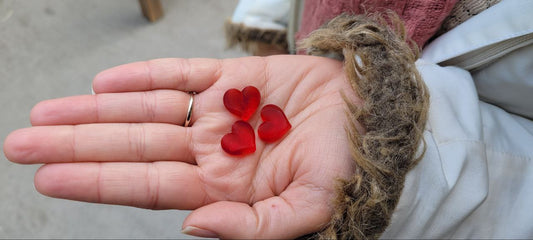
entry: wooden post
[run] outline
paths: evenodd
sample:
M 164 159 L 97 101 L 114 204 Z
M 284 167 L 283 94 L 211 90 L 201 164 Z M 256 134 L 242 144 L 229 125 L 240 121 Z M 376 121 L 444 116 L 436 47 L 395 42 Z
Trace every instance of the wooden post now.
M 163 16 L 163 11 L 162 7 L 161 2 L 160 0 L 139 0 L 141 7 L 143 15 L 151 22 L 155 22 L 156 21 Z

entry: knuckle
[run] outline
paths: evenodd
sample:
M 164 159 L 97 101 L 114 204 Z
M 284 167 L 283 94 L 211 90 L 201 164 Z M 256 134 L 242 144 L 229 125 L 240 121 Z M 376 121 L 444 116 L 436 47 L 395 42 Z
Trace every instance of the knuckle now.
M 147 117 L 147 120 L 151 122 L 155 121 L 157 113 L 157 100 L 156 95 L 154 92 L 148 91 L 150 92 L 143 92 L 142 97 L 142 110 L 143 114 Z
M 159 203 L 160 181 L 159 171 L 159 167 L 156 162 L 148 165 L 147 169 L 146 180 L 145 182 L 147 183 L 146 188 L 146 208 L 151 209 L 158 209 L 161 207 Z

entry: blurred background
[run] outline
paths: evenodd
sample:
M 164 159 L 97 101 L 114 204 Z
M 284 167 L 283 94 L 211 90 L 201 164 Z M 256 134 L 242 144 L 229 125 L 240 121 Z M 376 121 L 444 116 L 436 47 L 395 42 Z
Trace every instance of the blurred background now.
M 245 56 L 243 52 L 236 50 L 226 50 L 223 29 L 224 21 L 230 17 L 236 5 L 236 0 L 161 1 L 165 16 L 152 24 L 143 15 L 138 0 L 42 0 L 38 1 L 16 0 L 0 0 L 0 139 L 2 145 L 6 136 L 13 130 L 30 126 L 29 115 L 31 108 L 38 102 L 46 99 L 91 93 L 92 78 L 99 72 L 107 68 L 125 63 L 164 57 L 193 57 L 226 58 Z M 39 194 L 33 187 L 33 174 L 39 166 L 27 166 L 12 164 L 0 153 L 0 238 L 159 238 L 192 238 L 180 233 L 182 221 L 189 212 L 185 211 L 156 211 L 120 206 L 84 203 L 50 198 Z

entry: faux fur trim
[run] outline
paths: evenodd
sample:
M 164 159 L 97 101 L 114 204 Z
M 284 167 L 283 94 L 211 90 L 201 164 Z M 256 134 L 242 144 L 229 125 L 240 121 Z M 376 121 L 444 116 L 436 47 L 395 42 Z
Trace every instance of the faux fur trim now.
M 330 224 L 321 232 L 306 237 L 325 239 L 377 239 L 386 229 L 402 192 L 406 174 L 418 163 L 422 156 L 417 156 L 416 152 L 423 140 L 422 135 L 426 123 L 429 104 L 429 96 L 427 88 L 415 66 L 418 50 L 415 44 L 407 44 L 405 28 L 397 15 L 390 13 L 384 17 L 375 15 L 338 16 L 319 29 L 311 33 L 309 37 L 301 42 L 301 47 L 307 49 L 309 54 L 318 55 L 335 53 L 344 59 L 344 68 L 352 87 L 364 101 L 363 107 L 358 107 L 348 101 L 348 117 L 350 121 L 347 131 L 350 140 L 352 155 L 357 171 L 351 178 L 338 180 L 337 196 L 334 202 L 334 212 Z M 361 123 L 367 131 L 364 135 L 360 135 L 355 128 L 355 122 Z
M 270 45 L 270 48 L 275 49 L 282 51 L 287 51 L 288 47 L 287 36 L 287 32 L 283 30 L 265 29 L 258 28 L 245 26 L 244 24 L 240 24 L 234 23 L 230 20 L 227 20 L 224 26 L 227 46 L 230 48 L 234 47 L 238 45 L 245 51 L 252 53 L 256 52 L 258 47 L 266 45 Z

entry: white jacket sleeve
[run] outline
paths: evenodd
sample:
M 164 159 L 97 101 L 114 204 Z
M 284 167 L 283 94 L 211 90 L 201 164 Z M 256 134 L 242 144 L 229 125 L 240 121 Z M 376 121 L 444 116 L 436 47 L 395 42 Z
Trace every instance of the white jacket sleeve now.
M 421 60 L 416 64 L 429 89 L 431 96 L 428 122 L 424 137 L 427 149 L 423 159 L 407 176 L 402 196 L 383 238 L 533 238 L 533 186 L 533 125 L 532 121 L 509 113 L 495 106 L 479 101 L 470 73 L 457 67 L 443 67 Z
M 473 62 L 471 57 L 483 56 L 483 51 L 490 50 L 493 45 L 513 38 L 531 34 L 533 27 L 532 17 L 533 1 L 503 1 L 474 17 L 436 40 L 425 49 L 416 65 L 430 91 L 430 107 L 427 127 L 424 134 L 427 149 L 423 159 L 407 176 L 403 192 L 390 224 L 382 238 L 533 238 L 533 122 L 524 116 L 531 117 L 533 103 L 532 64 L 533 59 L 531 43 L 487 55 L 491 57 L 490 61 Z M 502 38 L 489 39 L 501 34 Z M 500 17 L 507 16 L 508 21 Z M 483 28 L 478 24 L 487 24 Z M 508 112 L 516 112 L 522 116 Z
M 533 19 L 532 15 L 533 9 L 533 1 L 527 0 L 513 0 L 511 1 L 503 1 L 475 16 L 436 39 L 423 50 L 422 58 L 443 66 L 456 66 L 471 71 L 479 96 L 485 101 L 501 107 L 507 111 L 533 119 Z

